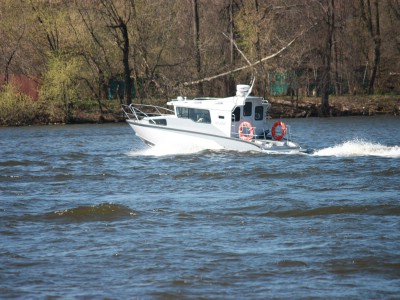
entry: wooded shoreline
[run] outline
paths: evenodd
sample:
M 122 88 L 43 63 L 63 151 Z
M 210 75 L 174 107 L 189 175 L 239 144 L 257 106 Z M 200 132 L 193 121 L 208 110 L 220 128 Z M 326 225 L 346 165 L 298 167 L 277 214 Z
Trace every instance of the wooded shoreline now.
M 39 109 L 36 115 L 25 119 L 19 115 L 20 109 L 10 113 L 16 115 L 9 115 L 7 119 L 0 119 L 0 126 L 6 127 L 38 125 L 63 124 L 91 124 L 108 123 L 125 122 L 125 117 L 117 100 L 107 101 L 102 104 L 103 108 L 102 114 L 99 109 L 92 107 L 88 107 L 85 109 L 72 109 L 69 120 L 50 121 L 48 114 L 45 109 Z M 332 97 L 331 101 L 329 117 L 362 116 L 387 115 L 390 116 L 400 116 L 400 96 L 354 96 Z M 284 118 L 298 118 L 321 117 L 320 104 L 320 99 L 316 97 L 303 97 L 298 99 L 291 97 L 274 97 L 269 99 L 271 106 L 269 113 L 269 117 L 273 119 Z M 163 106 L 162 101 L 153 99 L 146 102 Z
M 339 97 L 331 96 L 330 104 L 329 117 L 358 116 L 389 115 L 400 116 L 400 96 L 345 96 Z M 275 98 L 270 100 L 272 106 L 270 112 L 271 118 L 290 118 L 313 117 L 321 117 L 320 104 L 320 98 L 308 97 L 297 100 L 289 98 Z
M 173 95 L 183 94 L 192 97 L 208 95 L 223 97 L 235 91 L 236 84 L 249 82 L 257 77 L 253 90 L 255 95 L 278 95 L 297 94 L 303 96 L 317 96 L 320 103 L 308 100 L 304 103 L 291 100 L 289 106 L 278 99 L 271 112 L 271 116 L 326 116 L 386 113 L 386 104 L 376 105 L 365 103 L 353 107 L 353 95 L 400 95 L 400 65 L 399 54 L 400 0 L 351 0 L 347 1 L 329 0 L 302 0 L 297 1 L 275 0 L 256 1 L 252 0 L 186 1 L 105 0 L 99 1 L 42 1 L 0 0 L 0 16 L 2 23 L 0 30 L 0 124 L 67 123 L 109 118 L 100 106 L 113 98 L 127 104 L 148 99 L 168 99 Z M 332 103 L 334 96 L 349 97 L 348 103 Z M 397 109 L 389 107 L 387 113 L 397 114 Z M 119 120 L 121 114 L 116 107 L 115 112 Z M 34 105 L 25 95 L 38 102 Z

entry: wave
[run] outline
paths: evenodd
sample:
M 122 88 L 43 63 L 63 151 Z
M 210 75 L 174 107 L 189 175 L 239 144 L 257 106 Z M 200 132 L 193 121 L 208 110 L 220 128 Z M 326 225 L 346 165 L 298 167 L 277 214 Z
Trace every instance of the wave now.
M 49 164 L 46 162 L 40 161 L 22 160 L 7 160 L 9 161 L 4 161 L 0 162 L 0 166 L 5 167 L 10 167 L 27 166 L 34 165 L 45 166 Z
M 145 149 L 133 150 L 127 153 L 128 156 L 159 156 L 178 155 L 193 154 L 201 152 L 207 150 L 221 150 L 221 147 L 211 142 L 202 145 L 194 143 L 192 144 L 175 144 L 177 143 L 171 144 L 159 144 Z
M 314 152 L 312 156 L 329 156 L 346 157 L 369 156 L 373 156 L 395 158 L 400 158 L 400 146 L 387 146 L 380 144 L 358 139 L 353 140 L 344 142 L 335 146 L 321 149 Z
M 312 217 L 334 215 L 350 214 L 351 215 L 362 215 L 385 216 L 400 216 L 400 207 L 396 205 L 372 205 L 352 206 L 348 206 L 335 206 L 321 207 L 310 209 L 296 209 L 284 211 L 273 211 L 262 214 L 270 217 L 280 217 L 284 218 L 291 217 Z
M 46 213 L 44 217 L 47 220 L 53 220 L 72 221 L 79 222 L 102 221 L 114 221 L 136 216 L 138 213 L 128 207 L 123 205 L 108 203 L 102 203 L 102 204 L 90 206 L 79 206 L 74 208 Z
M 316 150 L 310 155 L 315 156 L 325 156 L 348 157 L 371 156 L 394 158 L 400 158 L 400 146 L 388 146 L 360 139 L 349 140 L 331 147 L 324 148 L 319 150 Z M 129 156 L 157 156 L 180 155 L 193 154 L 208 150 L 215 151 L 221 151 L 222 149 L 218 146 L 212 143 L 204 145 L 194 144 L 189 145 L 187 144 L 162 144 L 143 149 L 135 149 L 125 154 Z M 277 154 L 294 155 L 299 154 L 298 150 L 291 152 L 282 153 L 280 152 L 272 153 L 267 154 Z M 225 150 L 221 152 L 232 152 Z M 249 152 L 253 154 L 257 152 Z

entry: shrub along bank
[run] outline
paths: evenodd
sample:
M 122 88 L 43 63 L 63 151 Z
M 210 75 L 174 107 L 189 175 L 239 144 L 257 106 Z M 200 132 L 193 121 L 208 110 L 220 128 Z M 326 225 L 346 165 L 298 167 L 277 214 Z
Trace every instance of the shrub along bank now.
M 121 109 L 119 100 L 77 100 L 65 102 L 46 100 L 32 100 L 30 97 L 18 92 L 11 85 L 3 88 L 0 94 L 0 126 L 15 126 L 49 124 L 60 124 L 117 122 L 125 120 Z M 330 114 L 332 117 L 341 116 L 357 116 L 361 115 L 365 116 L 378 115 L 400 115 L 400 96 L 386 96 L 382 95 L 364 96 L 354 96 L 330 97 Z M 288 97 L 274 97 L 269 100 L 272 105 L 270 112 L 271 118 L 314 117 L 320 116 L 320 99 L 315 97 L 301 98 L 297 99 Z M 162 105 L 166 101 L 153 99 L 142 102 L 150 104 Z
M 110 101 L 106 100 L 77 100 L 65 102 L 46 100 L 35 100 L 16 90 L 12 86 L 8 85 L 0 91 L 0 126 L 15 126 L 32 125 L 55 124 L 97 123 L 108 122 L 115 122 L 123 120 L 123 116 L 120 107 L 120 102 L 117 100 Z
M 384 115 L 400 115 L 400 96 L 386 95 L 372 95 L 368 96 L 358 95 L 356 96 L 342 96 L 338 97 L 334 96 L 330 96 L 330 116 L 334 117 L 343 116 L 361 116 Z M 304 97 L 299 99 L 288 97 L 274 97 L 269 100 L 272 105 L 270 112 L 270 116 L 273 118 L 278 118 L 283 117 L 287 118 L 298 117 L 317 117 L 321 115 L 320 106 L 320 98 L 312 97 Z

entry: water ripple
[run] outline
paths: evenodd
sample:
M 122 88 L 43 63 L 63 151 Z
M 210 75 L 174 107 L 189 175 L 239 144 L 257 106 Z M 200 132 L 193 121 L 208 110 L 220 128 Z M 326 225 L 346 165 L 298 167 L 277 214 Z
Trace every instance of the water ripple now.
M 312 209 L 299 209 L 280 211 L 273 211 L 265 213 L 262 215 L 273 217 L 280 217 L 284 218 L 293 217 L 310 217 L 330 215 L 347 214 L 360 214 L 380 216 L 400 216 L 400 206 L 388 205 L 365 205 L 363 206 L 336 206 L 320 207 Z

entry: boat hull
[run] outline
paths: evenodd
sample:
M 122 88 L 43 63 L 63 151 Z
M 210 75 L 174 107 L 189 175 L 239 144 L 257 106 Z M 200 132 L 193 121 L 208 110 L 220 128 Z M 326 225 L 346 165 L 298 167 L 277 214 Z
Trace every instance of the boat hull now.
M 172 147 L 190 147 L 201 150 L 217 150 L 240 151 L 249 151 L 273 153 L 288 152 L 295 152 L 302 151 L 298 144 L 290 141 L 286 141 L 264 140 L 265 139 L 246 141 L 241 139 L 202 132 L 188 130 L 153 124 L 146 122 L 131 120 L 126 120 L 138 137 L 148 145 L 152 146 L 161 145 Z

